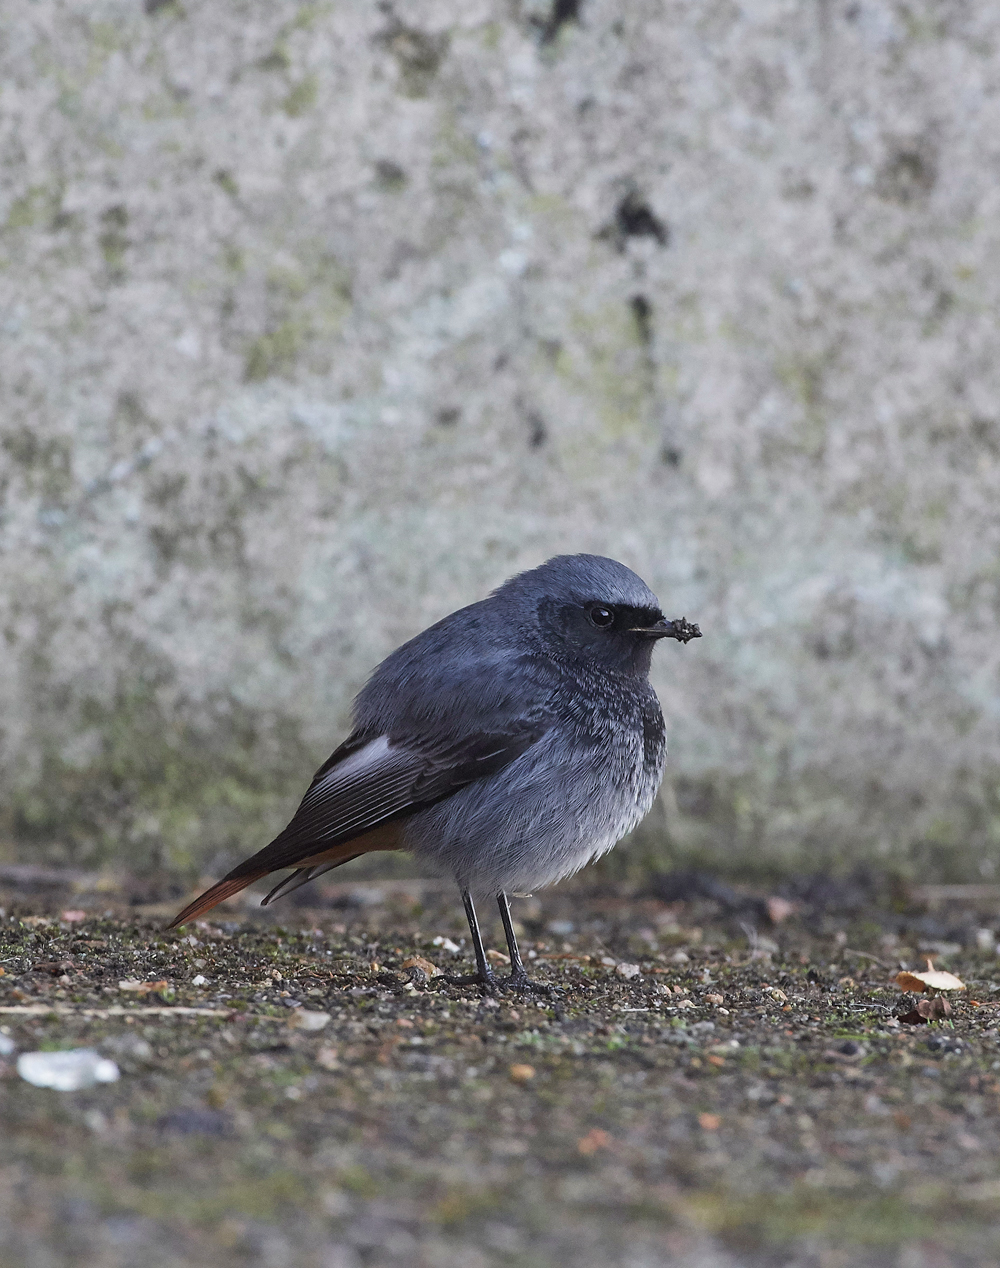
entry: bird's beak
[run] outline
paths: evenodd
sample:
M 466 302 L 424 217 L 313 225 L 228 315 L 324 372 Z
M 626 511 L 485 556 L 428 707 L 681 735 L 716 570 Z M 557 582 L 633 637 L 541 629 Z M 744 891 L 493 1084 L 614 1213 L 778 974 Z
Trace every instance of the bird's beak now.
M 657 622 L 652 626 L 635 628 L 631 631 L 652 638 L 672 638 L 684 643 L 694 638 L 701 638 L 702 634 L 698 625 L 690 623 L 683 617 L 673 621 L 662 620 Z

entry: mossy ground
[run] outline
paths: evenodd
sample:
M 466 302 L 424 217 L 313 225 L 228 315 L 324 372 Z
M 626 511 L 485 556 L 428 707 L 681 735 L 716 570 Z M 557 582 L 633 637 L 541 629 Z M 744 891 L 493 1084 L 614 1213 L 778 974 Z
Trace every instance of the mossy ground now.
M 942 1266 L 996 1263 L 1000 1256 L 1000 1048 L 997 1036 L 1000 972 L 987 914 L 966 906 L 929 911 L 913 900 L 847 912 L 813 906 L 757 928 L 704 899 L 666 902 L 589 881 L 518 904 L 533 973 L 557 986 L 553 997 L 485 997 L 402 966 L 414 954 L 452 971 L 466 961 L 433 939 L 462 939 L 461 906 L 447 887 L 408 881 L 346 883 L 317 892 L 326 906 L 219 910 L 216 920 L 164 934 L 167 907 L 129 909 L 100 894 L 7 895 L 0 933 L 0 1025 L 20 1051 L 93 1045 L 119 1062 L 120 1082 L 64 1095 L 19 1080 L 10 1055 L 0 1085 L 0 1265 L 314 1265 L 318 1268 L 658 1265 Z M 969 984 L 947 1023 L 911 1026 L 895 1019 L 908 1008 L 891 980 L 901 961 L 917 967 L 923 942 Z M 303 1009 L 331 1015 L 317 1032 L 293 1024 Z M 121 990 L 121 981 L 157 983 L 149 991 Z M 72 907 L 86 918 L 59 920 Z

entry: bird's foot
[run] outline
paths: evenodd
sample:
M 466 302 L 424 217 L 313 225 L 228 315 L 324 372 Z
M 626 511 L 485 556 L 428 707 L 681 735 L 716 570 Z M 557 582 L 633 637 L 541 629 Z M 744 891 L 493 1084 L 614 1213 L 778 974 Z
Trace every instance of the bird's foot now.
M 526 971 L 521 966 L 520 970 L 516 968 L 499 984 L 503 989 L 516 991 L 520 993 L 532 993 L 551 996 L 563 993 L 558 988 L 546 983 L 539 982 L 529 977 Z
M 466 975 L 442 975 L 435 980 L 450 986 L 465 986 L 470 985 L 479 986 L 487 994 L 493 995 L 497 994 L 503 984 L 488 967 L 485 972 Z
M 504 991 L 513 991 L 524 994 L 532 993 L 551 997 L 562 994 L 559 988 L 530 978 L 524 969 L 514 970 L 506 977 L 500 979 L 488 967 L 485 974 L 477 973 L 466 975 L 441 975 L 435 980 L 449 986 L 479 986 L 485 994 L 496 995 Z

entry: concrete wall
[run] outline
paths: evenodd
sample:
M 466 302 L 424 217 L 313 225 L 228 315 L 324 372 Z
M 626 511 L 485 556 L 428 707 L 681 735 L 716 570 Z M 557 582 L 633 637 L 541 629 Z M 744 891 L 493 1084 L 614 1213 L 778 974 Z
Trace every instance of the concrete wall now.
M 0 28 L 0 489 L 0 744 L 6 848 L 23 856 L 218 867 L 229 851 L 261 845 L 346 726 L 350 699 L 372 666 L 401 639 L 515 572 L 561 550 L 611 553 L 638 569 L 671 613 L 701 621 L 703 642 L 659 649 L 655 674 L 671 728 L 672 779 L 645 835 L 663 859 L 698 856 L 729 865 L 895 860 L 931 876 L 989 876 L 1000 854 L 1000 404 L 1000 10 L 983 0 L 703 0 L 559 0 L 296 3 L 291 0 L 5 0 Z

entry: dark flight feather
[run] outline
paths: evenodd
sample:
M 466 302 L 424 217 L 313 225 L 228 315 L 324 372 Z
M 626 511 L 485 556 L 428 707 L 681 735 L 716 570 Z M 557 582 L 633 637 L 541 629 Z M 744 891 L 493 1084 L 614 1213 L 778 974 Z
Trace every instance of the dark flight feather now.
M 314 860 L 280 883 L 265 897 L 265 903 L 372 848 L 387 848 L 370 844 L 355 853 L 345 849 L 343 858 L 331 857 L 338 848 L 448 797 L 475 780 L 493 775 L 515 760 L 542 736 L 548 725 L 535 718 L 497 734 L 473 734 L 459 742 L 394 744 L 389 736 L 370 737 L 355 733 L 321 766 L 288 826 L 269 844 L 236 867 L 179 913 L 168 928 L 189 921 L 268 873 Z

